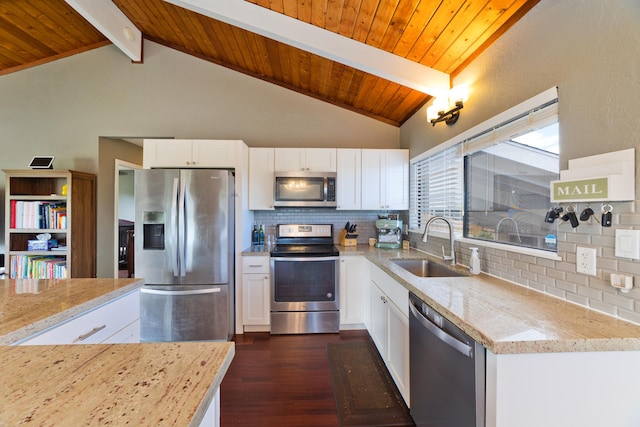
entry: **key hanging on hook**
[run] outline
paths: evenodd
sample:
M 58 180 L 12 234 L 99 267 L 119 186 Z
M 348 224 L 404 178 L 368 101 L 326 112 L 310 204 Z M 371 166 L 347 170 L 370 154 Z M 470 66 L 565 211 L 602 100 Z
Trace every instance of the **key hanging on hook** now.
M 613 207 L 609 204 L 607 203 L 602 205 L 602 209 L 601 224 L 604 227 L 611 227 L 612 223 L 612 213 Z
M 581 213 L 579 219 L 580 217 L 580 221 L 586 222 L 587 221 L 592 217 L 596 222 L 600 224 L 600 221 L 595 217 L 594 212 L 590 207 L 586 207 Z

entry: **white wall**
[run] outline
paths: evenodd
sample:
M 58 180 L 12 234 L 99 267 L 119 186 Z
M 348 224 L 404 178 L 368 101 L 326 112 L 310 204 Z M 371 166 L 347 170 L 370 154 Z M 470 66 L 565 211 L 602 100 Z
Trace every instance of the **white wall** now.
M 640 92 L 640 2 L 633 0 L 602 1 L 594 0 L 542 0 L 527 15 L 510 29 L 454 80 L 454 84 L 470 83 L 470 97 L 461 113 L 458 123 L 450 127 L 440 123 L 433 128 L 426 120 L 424 107 L 401 127 L 401 147 L 410 148 L 413 157 L 498 114 L 554 86 L 559 88 L 560 167 L 565 170 L 570 159 L 636 147 L 636 177 L 640 176 L 640 125 L 638 101 Z M 618 317 L 640 323 L 640 262 L 614 257 L 614 229 L 640 229 L 640 185 L 636 185 L 636 201 L 615 203 L 613 227 L 605 229 L 594 221 L 583 223 L 576 229 L 558 223 L 558 254 L 563 260 L 557 261 L 489 248 L 480 248 L 483 270 L 502 278 Z M 576 272 L 576 247 L 591 247 L 597 250 L 597 275 L 590 276 Z M 636 287 L 628 294 L 623 294 L 608 285 L 612 272 L 634 276 Z M 468 244 L 459 242 L 457 246 L 461 260 L 468 259 Z M 601 204 L 593 203 L 593 209 L 599 212 Z M 579 213 L 587 204 L 577 204 Z
M 57 156 L 53 167 L 99 173 L 99 137 L 164 137 L 243 140 L 250 146 L 314 146 L 398 148 L 400 129 L 369 118 L 153 43 L 144 41 L 144 64 L 134 64 L 114 46 L 108 46 L 0 77 L 0 168 L 25 169 L 34 154 L 49 154 Z M 99 201 L 98 212 L 112 211 L 114 206 L 105 206 L 105 201 L 114 199 L 103 194 Z M 98 256 L 98 271 L 110 271 L 109 260 Z M 4 245 L 4 219 L 0 222 L 1 250 Z M 108 244 L 98 233 L 98 252 Z M 0 183 L 0 198 L 4 192 L 4 179 Z M 2 204 L 0 216 L 4 217 Z

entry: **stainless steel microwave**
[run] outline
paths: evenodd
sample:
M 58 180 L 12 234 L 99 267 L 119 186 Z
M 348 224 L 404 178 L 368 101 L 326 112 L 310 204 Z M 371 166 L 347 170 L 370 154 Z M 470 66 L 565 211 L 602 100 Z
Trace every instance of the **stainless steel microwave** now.
M 299 171 L 295 172 L 275 172 L 275 185 L 274 206 L 279 207 L 336 207 L 336 172 L 318 172 Z

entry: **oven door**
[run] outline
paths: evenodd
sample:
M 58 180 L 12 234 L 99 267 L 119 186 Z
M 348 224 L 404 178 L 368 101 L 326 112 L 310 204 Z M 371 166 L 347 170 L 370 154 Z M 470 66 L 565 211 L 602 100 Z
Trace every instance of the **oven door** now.
M 338 288 L 338 263 L 339 257 L 307 257 L 303 256 L 295 257 L 275 257 L 271 256 L 271 311 L 305 312 L 314 311 L 333 311 L 339 309 Z

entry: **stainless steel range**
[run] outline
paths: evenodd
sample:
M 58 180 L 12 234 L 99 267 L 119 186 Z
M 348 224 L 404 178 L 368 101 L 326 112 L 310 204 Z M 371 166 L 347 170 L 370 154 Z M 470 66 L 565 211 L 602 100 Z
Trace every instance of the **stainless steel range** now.
M 271 334 L 334 333 L 339 332 L 339 310 L 338 285 L 339 253 L 333 242 L 333 225 L 305 224 L 282 224 L 277 226 L 277 244 L 271 252 Z

